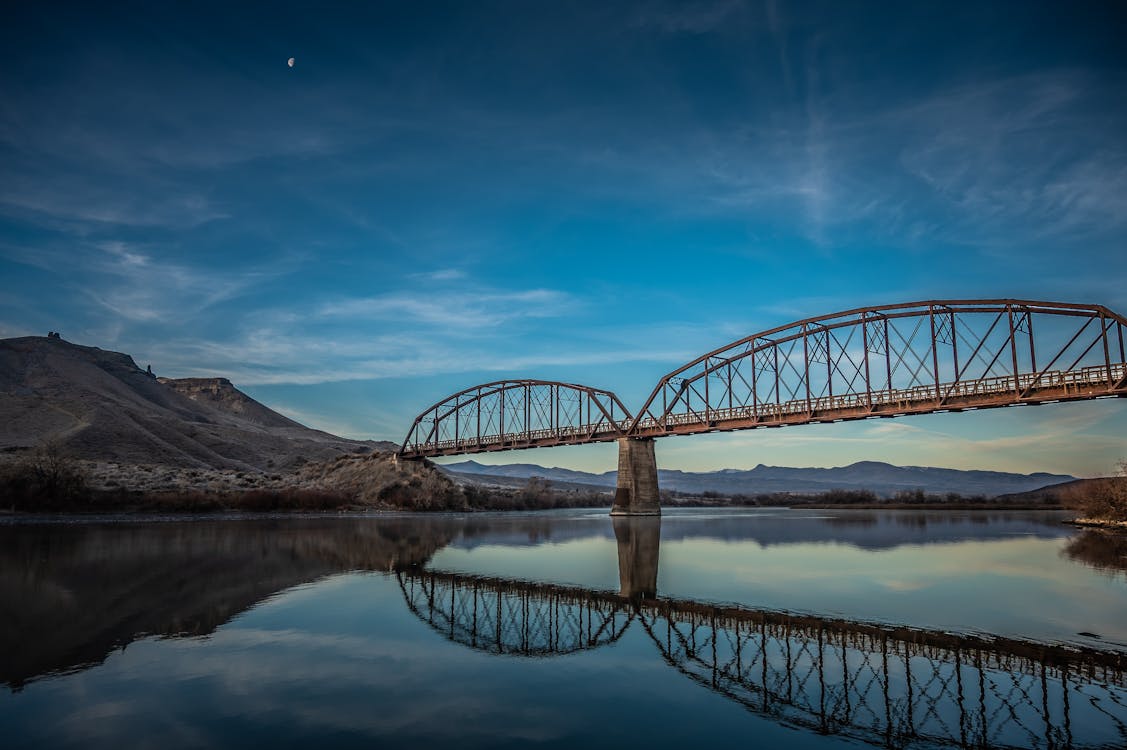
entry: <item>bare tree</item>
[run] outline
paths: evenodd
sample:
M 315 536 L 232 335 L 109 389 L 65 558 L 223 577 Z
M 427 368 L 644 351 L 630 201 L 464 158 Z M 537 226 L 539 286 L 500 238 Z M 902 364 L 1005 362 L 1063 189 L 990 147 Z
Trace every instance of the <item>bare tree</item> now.
M 1117 475 L 1110 477 L 1086 482 L 1065 492 L 1062 499 L 1065 504 L 1083 513 L 1086 518 L 1101 521 L 1127 521 L 1127 460 L 1119 461 Z
M 22 461 L 11 465 L 0 474 L 0 496 L 5 496 L 13 508 L 33 510 L 52 506 L 65 505 L 86 500 L 88 495 L 88 483 L 86 475 L 76 460 L 57 441 L 51 440 L 41 444 Z

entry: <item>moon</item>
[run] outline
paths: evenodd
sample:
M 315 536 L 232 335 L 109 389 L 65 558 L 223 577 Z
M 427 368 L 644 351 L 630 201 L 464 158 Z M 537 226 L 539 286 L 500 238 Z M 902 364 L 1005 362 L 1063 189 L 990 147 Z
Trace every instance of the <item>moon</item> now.
M 290 68 L 294 67 L 295 62 L 295 58 L 291 57 L 287 60 L 287 64 Z

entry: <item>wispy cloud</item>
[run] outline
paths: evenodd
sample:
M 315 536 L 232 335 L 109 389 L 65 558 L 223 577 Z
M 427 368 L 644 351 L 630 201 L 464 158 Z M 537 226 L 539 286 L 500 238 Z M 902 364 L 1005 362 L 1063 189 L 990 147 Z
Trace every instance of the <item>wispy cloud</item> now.
M 3 185 L 0 189 L 0 213 L 10 216 L 81 234 L 90 231 L 85 225 L 112 225 L 149 228 L 158 227 L 182 230 L 227 217 L 228 213 L 204 194 L 190 187 L 148 183 L 148 190 L 138 190 L 135 184 L 125 185 L 115 181 L 101 183 L 70 175 L 62 177 L 46 172 L 36 175 L 17 176 L 1 171 Z
M 431 295 L 420 292 L 398 292 L 364 298 L 348 299 L 325 304 L 317 311 L 320 316 L 336 318 L 383 320 L 391 319 L 428 325 L 461 328 L 477 328 L 490 327 L 519 318 L 557 317 L 574 308 L 576 301 L 564 292 L 547 289 L 532 289 L 512 292 L 485 291 L 480 293 L 457 292 L 453 293 L 441 292 Z
M 271 274 L 263 271 L 237 272 L 230 269 L 212 270 L 154 259 L 140 248 L 123 242 L 116 241 L 97 244 L 101 253 L 88 260 L 89 270 L 103 277 L 106 282 L 86 288 L 86 294 L 96 303 L 120 318 L 135 321 L 187 321 L 196 313 L 233 298 Z
M 904 127 L 910 134 L 901 154 L 903 166 L 957 208 L 966 222 L 1059 238 L 1104 232 L 1127 221 L 1127 152 L 1120 135 L 1127 120 L 1089 107 L 1094 99 L 1103 95 L 1086 75 L 1070 71 L 1057 71 L 979 83 L 933 96 L 890 116 L 890 123 Z
M 770 114 L 738 128 L 691 122 L 671 141 L 639 139 L 597 159 L 601 169 L 643 174 L 652 198 L 666 197 L 680 214 L 740 216 L 749 222 L 778 221 L 800 230 L 814 245 L 833 246 L 861 235 L 912 249 L 940 242 L 1011 248 L 1032 241 L 1078 242 L 1113 235 L 1127 227 L 1127 150 L 1119 133 L 1127 128 L 1127 115 L 1101 106 L 1109 85 L 1077 70 L 1054 69 L 908 93 L 875 106 L 862 106 L 864 90 L 835 74 L 833 57 L 816 38 L 808 41 L 797 89 L 804 93 L 801 101 L 782 100 L 767 106 Z
M 462 270 L 457 268 L 442 268 L 434 271 L 412 274 L 412 278 L 425 281 L 440 282 L 453 281 L 460 280 L 466 277 L 466 273 Z
M 195 339 L 181 339 L 149 345 L 145 354 L 163 374 L 178 377 L 223 375 L 243 385 L 295 384 L 299 385 L 393 378 L 423 377 L 446 374 L 496 372 L 515 377 L 537 375 L 547 368 L 616 365 L 631 362 L 668 362 L 686 359 L 687 351 L 640 346 L 608 351 L 601 347 L 582 348 L 547 345 L 525 353 L 515 353 L 492 342 L 474 348 L 451 338 L 438 339 L 420 334 L 401 337 L 378 336 L 349 341 L 344 337 L 334 340 L 308 335 L 275 336 L 254 332 L 224 343 Z

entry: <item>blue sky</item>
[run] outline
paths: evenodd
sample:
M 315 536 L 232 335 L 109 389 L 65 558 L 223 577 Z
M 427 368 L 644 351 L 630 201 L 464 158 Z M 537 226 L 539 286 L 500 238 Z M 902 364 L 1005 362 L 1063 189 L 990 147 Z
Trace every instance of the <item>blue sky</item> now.
M 71 341 L 129 352 L 163 376 L 224 375 L 265 403 L 312 425 L 347 435 L 399 441 L 418 411 L 461 387 L 509 376 L 568 380 L 613 389 L 634 409 L 662 375 L 708 349 L 791 320 L 858 306 L 942 297 L 1012 297 L 1100 303 L 1127 312 L 1127 55 L 1125 14 L 1115 3 L 870 4 L 721 2 L 623 3 L 174 4 L 24 5 L 8 10 L 0 35 L 0 336 L 61 332 Z M 968 468 L 1105 474 L 1127 451 L 1127 402 L 1117 401 L 665 440 L 657 448 L 663 466 L 692 470 L 772 464 L 827 466 L 863 459 Z M 614 467 L 614 446 L 590 446 L 489 457 L 602 470 Z

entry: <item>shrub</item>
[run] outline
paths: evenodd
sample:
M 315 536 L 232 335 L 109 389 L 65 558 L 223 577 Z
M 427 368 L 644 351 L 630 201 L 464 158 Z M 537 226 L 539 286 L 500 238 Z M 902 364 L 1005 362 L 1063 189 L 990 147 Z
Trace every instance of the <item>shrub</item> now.
M 1127 521 L 1127 460 L 1118 463 L 1118 470 L 1115 476 L 1091 481 L 1062 491 L 1062 502 L 1067 506 L 1080 512 L 1087 518 L 1105 521 Z
M 57 442 L 51 441 L 41 445 L 24 460 L 8 467 L 0 475 L 0 495 L 12 508 L 20 510 L 50 509 L 88 500 L 90 496 L 87 476 L 80 466 Z

